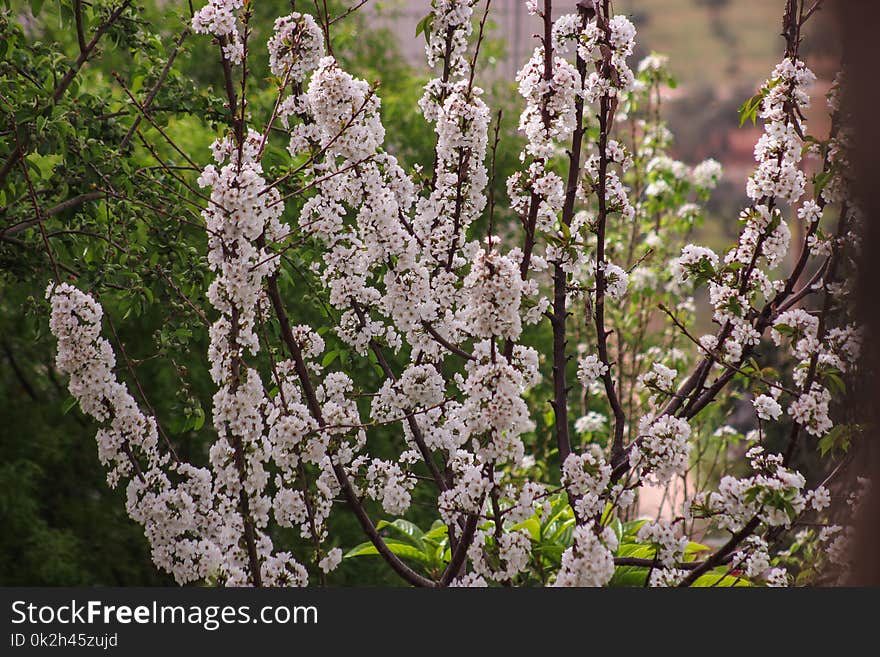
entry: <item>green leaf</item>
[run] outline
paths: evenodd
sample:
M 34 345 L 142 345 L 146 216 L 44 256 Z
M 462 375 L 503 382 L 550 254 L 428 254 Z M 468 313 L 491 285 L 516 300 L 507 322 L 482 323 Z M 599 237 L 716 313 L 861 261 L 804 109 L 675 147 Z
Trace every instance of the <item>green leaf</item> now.
M 437 522 L 434 527 L 423 535 L 423 540 L 428 541 L 441 541 L 448 537 L 448 528 L 444 523 Z
M 748 587 L 752 586 L 750 582 L 742 576 L 736 576 L 728 574 L 728 569 L 725 567 L 719 567 L 697 578 L 691 586 L 698 588 L 715 587 Z
M 846 394 L 846 385 L 843 379 L 838 374 L 832 373 L 827 373 L 824 378 L 829 385 L 828 387 L 837 395 L 842 396 Z
M 566 547 L 561 545 L 548 545 L 546 544 L 535 547 L 534 552 L 543 556 L 545 556 L 552 561 L 559 562 Z
M 692 561 L 696 560 L 697 556 L 703 553 L 712 551 L 710 547 L 703 544 L 691 541 L 685 549 L 684 556 L 684 561 Z
M 565 222 L 560 222 L 560 228 L 564 239 L 566 243 L 571 242 L 571 231 L 569 226 Z
M 401 540 L 417 548 L 422 552 L 426 552 L 426 547 L 423 540 L 424 532 L 412 522 L 402 519 L 397 519 L 392 522 L 382 520 L 377 525 L 377 530 L 387 529 L 388 533 L 397 537 Z
M 203 409 L 200 407 L 196 409 L 194 422 L 193 423 L 193 429 L 196 431 L 200 430 L 204 424 L 205 420 L 205 414 Z
M 338 350 L 331 350 L 325 354 L 323 358 L 321 363 L 322 367 L 326 367 L 330 365 L 336 358 L 338 354 Z
M 417 38 L 420 34 L 424 33 L 426 41 L 429 41 L 431 31 L 431 27 L 433 19 L 433 13 L 430 13 L 418 22 L 416 29 L 415 35 Z
M 618 545 L 622 541 L 624 533 L 624 528 L 619 518 L 615 517 L 609 525 L 612 529 L 617 537 L 618 541 Z
M 746 121 L 751 120 L 753 124 L 756 124 L 757 116 L 757 112 L 760 106 L 764 96 L 763 91 L 757 94 L 756 94 L 740 106 L 738 110 L 739 114 L 739 126 L 742 127 Z
M 78 402 L 76 398 L 70 395 L 65 401 L 62 406 L 62 410 L 63 414 L 67 414 L 70 410 L 76 406 Z
M 832 178 L 833 172 L 828 170 L 816 174 L 813 178 L 814 194 L 818 197 Z
M 434 563 L 431 555 L 426 554 L 415 547 L 409 544 L 392 540 L 386 540 L 386 545 L 392 553 L 400 557 L 412 559 L 426 566 L 430 566 Z M 379 552 L 373 544 L 368 541 L 357 546 L 344 555 L 344 559 L 354 558 L 354 557 L 379 555 Z
M 819 440 L 818 446 L 822 457 L 830 452 L 834 453 L 838 452 L 847 453 L 850 446 L 853 429 L 853 425 L 840 424 L 835 427 Z
M 626 543 L 620 545 L 617 552 L 617 556 L 624 557 L 630 557 L 644 559 L 653 559 L 656 554 L 656 549 L 651 545 L 636 543 Z
M 614 574 L 608 584 L 609 587 L 644 587 L 649 573 L 649 568 L 640 566 L 620 566 L 615 569 Z
M 540 524 L 536 518 L 532 516 L 523 521 L 512 526 L 510 531 L 517 531 L 515 530 L 525 529 L 533 542 L 539 542 L 541 537 L 541 528 Z
M 624 523 L 623 528 L 623 535 L 627 537 L 634 537 L 642 526 L 648 521 L 645 519 L 639 519 Z

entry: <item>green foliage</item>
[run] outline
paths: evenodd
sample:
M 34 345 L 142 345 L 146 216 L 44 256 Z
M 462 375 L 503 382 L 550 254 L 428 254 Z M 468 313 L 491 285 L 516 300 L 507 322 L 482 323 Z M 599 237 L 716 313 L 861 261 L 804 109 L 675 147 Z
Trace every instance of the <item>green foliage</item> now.
M 741 128 L 747 121 L 751 121 L 754 126 L 757 121 L 757 114 L 760 109 L 764 99 L 769 91 L 778 83 L 778 79 L 764 86 L 760 91 L 743 103 L 738 109 L 739 117 L 739 124 Z
M 424 532 L 414 524 L 404 519 L 397 519 L 392 522 L 380 521 L 377 525 L 377 529 L 386 536 L 385 543 L 392 552 L 430 576 L 438 578 L 451 558 L 447 526 L 438 520 L 433 523 L 429 531 Z M 379 555 L 378 551 L 371 542 L 364 542 L 348 551 L 343 557 L 346 559 L 370 555 Z
M 559 570 L 563 552 L 572 546 L 572 537 L 575 524 L 574 513 L 564 492 L 547 497 L 546 504 L 535 510 L 534 514 L 522 521 L 507 527 L 506 531 L 525 531 L 531 540 L 532 546 L 528 569 L 516 578 L 517 585 L 545 585 L 551 582 Z M 392 522 L 381 521 L 377 526 L 390 550 L 421 573 L 438 578 L 451 558 L 447 527 L 439 519 L 434 521 L 427 533 L 410 521 L 398 519 Z M 647 521 L 643 519 L 623 522 L 615 517 L 608 516 L 602 520 L 604 524 L 613 528 L 619 544 L 615 556 L 641 559 L 650 562 L 657 558 L 657 546 L 639 541 L 637 537 L 638 530 Z M 710 570 L 696 579 L 693 585 L 699 587 L 740 587 L 753 585 L 741 573 L 722 566 Z M 652 569 L 650 565 L 618 565 L 609 585 L 615 587 L 644 587 Z M 709 546 L 691 541 L 685 550 L 683 562 L 690 563 L 697 562 L 713 550 Z M 364 542 L 349 550 L 344 556 L 345 560 L 359 559 L 366 556 L 380 556 L 372 542 Z M 490 534 L 486 544 L 491 548 L 493 540 L 490 536 L 494 526 L 490 520 L 481 527 Z

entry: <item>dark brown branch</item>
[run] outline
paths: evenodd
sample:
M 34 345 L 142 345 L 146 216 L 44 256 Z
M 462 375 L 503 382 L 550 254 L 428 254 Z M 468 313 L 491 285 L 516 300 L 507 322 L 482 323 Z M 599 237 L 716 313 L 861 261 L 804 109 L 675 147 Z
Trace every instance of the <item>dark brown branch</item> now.
M 454 354 L 466 360 L 475 360 L 474 356 L 448 341 L 428 322 L 423 320 L 422 325 L 432 338 L 439 344 Z
M 454 578 L 458 576 L 465 561 L 467 555 L 467 551 L 472 542 L 479 520 L 479 513 L 468 516 L 463 533 L 453 553 L 450 561 L 441 577 L 439 585 L 444 587 L 449 585 Z
M 332 466 L 345 498 L 372 544 L 395 572 L 412 585 L 422 587 L 434 587 L 436 583 L 414 571 L 389 549 L 370 519 L 352 486 L 344 467 L 335 460 L 331 459 Z M 302 351 L 290 328 L 290 322 L 277 285 L 277 279 L 274 275 L 267 280 L 267 292 L 280 326 L 283 339 L 294 360 L 294 367 L 301 384 L 308 408 L 313 417 L 321 427 L 326 425 L 308 370 L 302 355 Z
M 735 549 L 749 536 L 755 531 L 760 524 L 760 521 L 756 515 L 740 530 L 731 537 L 726 544 L 690 572 L 679 585 L 681 587 L 689 587 L 701 576 L 712 569 L 727 562 Z
M 4 340 L 2 343 L 3 350 L 13 372 L 24 390 L 31 399 L 36 402 L 40 401 L 39 396 L 34 388 L 28 380 L 23 370 L 20 368 L 8 343 Z
M 128 88 L 119 74 L 114 74 L 115 78 L 123 90 L 140 114 L 140 118 L 144 119 L 149 123 L 152 128 L 156 130 L 171 147 L 187 161 L 190 166 L 196 169 L 201 170 L 198 164 L 190 158 L 188 154 L 179 147 L 157 123 L 150 118 L 147 108 L 139 103 L 132 92 Z M 137 132 L 138 123 L 137 122 L 130 128 L 130 135 Z M 128 133 L 122 142 L 127 144 L 130 137 Z
M 104 193 L 100 191 L 93 191 L 76 196 L 60 203 L 53 207 L 43 211 L 43 217 L 47 218 L 83 204 L 103 197 Z M 15 234 L 38 224 L 40 220 L 34 219 L 20 222 L 0 231 L 0 235 L 6 236 Z
M 128 371 L 134 382 L 142 401 L 155 421 L 157 429 L 174 460 L 178 462 L 178 458 L 169 438 L 163 429 L 159 421 L 158 415 L 150 403 L 139 380 L 135 371 L 134 366 L 117 332 L 115 325 L 109 315 L 105 315 L 107 323 L 110 328 L 118 349 L 122 355 Z
M 566 370 L 569 359 L 566 354 L 566 321 L 569 314 L 566 308 L 567 284 L 567 273 L 560 262 L 555 262 L 553 280 L 554 287 L 553 310 L 551 321 L 553 336 L 553 376 L 554 396 L 552 404 L 554 410 L 557 445 L 559 453 L 560 464 L 564 463 L 571 452 L 570 430 L 568 416 L 568 398 L 569 388 L 566 381 Z M 574 205 L 580 174 L 582 148 L 585 130 L 583 119 L 584 101 L 582 96 L 578 95 L 575 101 L 575 127 L 569 152 L 568 174 L 561 218 L 563 226 L 570 226 L 574 213 Z M 548 26 L 552 30 L 549 2 L 545 7 L 545 49 L 550 50 Z M 587 62 L 578 54 L 576 64 L 579 78 L 583 80 L 586 76 Z M 587 13 L 581 10 L 581 30 L 587 25 Z
M 333 19 L 328 21 L 328 26 L 334 25 L 335 23 L 344 19 L 359 9 L 371 0 L 360 0 L 357 4 L 349 8 L 344 12 L 338 16 L 334 17 Z
M 44 248 L 51 263 L 56 283 L 61 281 L 58 265 L 51 247 L 43 221 L 44 218 L 42 209 L 39 203 L 29 172 L 26 161 L 22 159 L 19 162 L 27 185 L 28 193 L 40 232 Z M 21 144 L 18 138 L 18 131 L 13 118 L 13 132 L 17 149 L 21 149 Z
M 139 110 L 144 114 L 149 111 L 154 100 L 171 69 L 174 61 L 184 41 L 189 34 L 189 29 L 184 29 L 176 44 L 172 50 L 166 63 L 155 83 L 148 94 Z M 128 131 L 120 143 L 120 150 L 122 150 L 127 146 L 140 124 L 143 114 L 139 114 L 134 120 Z
M 82 5 L 82 0 L 74 0 L 74 15 L 77 38 L 80 54 L 86 51 L 87 46 L 83 24 Z
M 599 360 L 606 367 L 602 377 L 607 397 L 615 418 L 611 455 L 611 464 L 614 468 L 624 461 L 623 437 L 625 420 L 625 415 L 616 390 L 608 351 L 607 340 L 609 333 L 605 327 L 605 295 L 607 282 L 605 275 L 605 245 L 608 216 L 606 193 L 606 180 L 608 165 L 607 145 L 614 111 L 611 98 L 604 94 L 600 99 L 598 156 L 599 154 L 597 192 L 598 198 L 596 266 L 594 317 L 597 336 L 597 349 Z M 604 0 L 601 4 L 601 23 L 605 41 L 610 43 L 609 5 L 608 0 Z M 603 69 L 611 66 L 609 49 L 606 60 L 599 64 Z
M 445 491 L 448 487 L 445 480 L 434 461 L 433 456 L 425 441 L 424 436 L 413 414 L 408 412 L 406 420 L 417 446 L 420 454 L 440 491 Z M 381 346 L 375 339 L 370 338 L 370 347 L 386 377 L 396 384 L 397 378 L 386 358 Z M 363 329 L 367 326 L 367 319 L 362 307 L 352 300 L 352 305 Z

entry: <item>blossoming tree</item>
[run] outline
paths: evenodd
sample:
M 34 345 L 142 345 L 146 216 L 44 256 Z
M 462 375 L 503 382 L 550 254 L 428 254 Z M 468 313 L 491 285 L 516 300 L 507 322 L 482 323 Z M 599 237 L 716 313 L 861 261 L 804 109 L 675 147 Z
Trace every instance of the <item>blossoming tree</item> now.
M 722 170 L 713 159 L 691 167 L 668 156 L 671 139 L 658 105 L 669 76 L 664 58 L 654 54 L 631 68 L 636 29 L 605 0 L 583 0 L 572 14 L 554 15 L 551 0 L 526 3 L 540 30 L 533 53 L 516 77 L 522 99 L 520 168 L 506 180 L 514 227 L 496 219 L 495 155 L 504 145 L 475 77 L 490 2 L 435 0 L 421 27 L 434 77 L 425 86 L 418 108 L 435 133 L 434 160 L 408 172 L 386 148 L 378 90 L 344 70 L 331 51 L 335 20 L 325 11 L 280 16 L 267 43 L 275 100 L 269 116 L 255 116 L 248 102 L 252 4 L 249 0 L 211 0 L 192 17 L 192 29 L 216 41 L 225 82 L 229 123 L 211 147 L 214 161 L 197 179 L 211 281 L 201 313 L 211 317 L 207 358 L 215 391 L 210 410 L 215 440 L 205 461 L 180 459 L 150 409 L 141 407 L 117 375 L 115 350 L 102 334 L 103 307 L 88 292 L 56 279 L 47 288 L 58 365 L 82 410 L 99 422 L 98 453 L 111 486 L 126 485 L 128 514 L 145 529 L 155 563 L 182 584 L 203 581 L 233 586 L 301 586 L 320 581 L 345 558 L 379 557 L 408 584 L 431 587 L 536 584 L 564 586 L 791 584 L 788 567 L 846 574 L 849 526 L 866 486 L 842 451 L 858 434 L 857 422 L 845 408 L 835 425 L 832 395 L 857 374 L 860 339 L 847 299 L 860 213 L 847 193 L 846 124 L 838 102 L 839 79 L 829 97 L 831 135 L 812 136 L 804 119 L 814 76 L 799 56 L 802 27 L 815 11 L 797 0 L 784 3 L 785 54 L 741 116 L 763 122 L 737 241 L 724 255 L 689 241 Z M 303 275 L 319 280 L 327 317 L 293 317 L 279 283 L 287 253 L 305 248 L 313 257 Z M 382 373 L 382 385 L 367 391 L 324 346 L 328 331 Z M 364 533 L 364 544 L 337 546 L 329 524 L 337 514 L 353 514 Z M 286 174 L 271 180 L 262 166 L 268 143 L 284 139 L 290 157 Z M 669 509 L 650 519 L 639 518 L 638 497 L 645 487 L 666 488 Z M 809 450 L 828 456 L 828 476 L 812 482 L 795 469 L 795 456 Z M 735 405 L 749 404 L 756 429 L 743 436 L 726 421 Z M 425 530 L 405 519 L 414 500 L 429 504 L 437 521 Z M 713 330 L 698 337 L 695 299 L 706 289 Z M 545 427 L 554 445 L 546 459 L 534 459 L 534 446 Z M 551 349 L 539 353 L 532 336 L 552 333 Z M 293 550 L 280 537 L 286 527 L 303 537 Z M 830 489 L 839 489 L 851 504 L 831 506 Z M 811 177 L 801 165 L 806 155 L 820 163 Z M 550 401 L 534 394 L 543 381 L 553 393 Z M 712 547 L 694 539 L 715 535 Z

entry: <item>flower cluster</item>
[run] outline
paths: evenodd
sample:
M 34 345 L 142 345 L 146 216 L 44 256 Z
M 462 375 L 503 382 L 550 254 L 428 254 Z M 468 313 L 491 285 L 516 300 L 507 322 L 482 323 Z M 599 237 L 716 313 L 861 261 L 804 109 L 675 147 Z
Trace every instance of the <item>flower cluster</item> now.
M 519 93 L 526 100 L 526 107 L 520 118 L 519 128 L 526 136 L 528 143 L 524 153 L 539 158 L 552 157 L 554 149 L 554 142 L 563 142 L 569 139 L 575 127 L 575 97 L 579 90 L 580 78 L 576 69 L 565 58 L 555 57 L 552 62 L 551 76 L 547 77 L 544 50 L 541 46 L 534 50 L 528 64 L 518 72 Z
M 639 441 L 629 453 L 630 466 L 649 481 L 659 484 L 666 484 L 673 476 L 683 474 L 687 468 L 691 445 L 689 441 L 691 428 L 686 420 L 668 415 L 663 415 L 655 419 L 649 415 L 642 418 L 639 423 Z
M 160 453 L 156 419 L 144 415 L 124 384 L 118 381 L 114 372 L 115 358 L 110 343 L 100 336 L 103 309 L 95 299 L 67 283 L 47 287 L 46 296 L 51 302 L 50 328 L 58 340 L 56 362 L 59 372 L 69 376 L 68 389 L 83 411 L 103 424 L 96 436 L 99 460 L 108 468 L 108 483 L 113 487 L 127 478 L 126 507 L 129 515 L 143 527 L 156 565 L 172 574 L 180 585 L 222 572 L 225 552 L 231 546 L 223 539 L 229 528 L 225 518 L 215 512 L 213 505 L 213 483 L 210 471 L 180 463 L 171 463 L 169 455 Z M 176 484 L 168 477 L 175 476 Z
M 580 359 L 578 365 L 578 378 L 584 386 L 588 386 L 606 373 L 608 369 L 608 365 L 601 362 L 598 356 L 593 353 Z
M 473 0 L 436 0 L 432 5 L 431 19 L 428 28 L 428 36 L 425 50 L 429 67 L 435 67 L 439 61 L 448 59 L 448 63 L 453 74 L 465 74 L 470 67 L 466 55 L 468 38 L 472 32 Z
M 712 277 L 719 261 L 717 254 L 710 249 L 705 247 L 689 244 L 682 249 L 680 257 L 674 260 L 670 265 L 672 273 L 678 282 L 682 283 L 690 277 L 698 278 L 703 277 L 707 279 Z
M 578 45 L 578 54 L 584 61 L 597 63 L 597 71 L 590 73 L 584 82 L 584 94 L 589 103 L 596 103 L 601 96 L 612 97 L 624 94 L 632 88 L 635 81 L 633 73 L 625 60 L 633 53 L 636 31 L 634 26 L 625 16 L 619 15 L 608 18 L 597 14 L 597 18 L 589 22 L 580 37 Z
M 196 33 L 209 34 L 213 35 L 219 39 L 223 45 L 222 50 L 223 55 L 232 65 L 237 65 L 242 62 L 244 55 L 244 47 L 238 27 L 238 12 L 242 10 L 245 4 L 244 0 L 209 0 L 208 4 L 194 14 L 191 23 L 193 29 Z
M 521 332 L 520 307 L 523 283 L 516 263 L 509 257 L 499 255 L 495 250 L 480 250 L 476 255 L 469 274 L 464 280 L 465 304 L 461 310 L 461 320 L 469 333 L 478 338 L 489 338 L 495 336 L 516 341 Z
M 312 16 L 295 12 L 287 16 L 277 18 L 274 25 L 274 31 L 268 42 L 269 58 L 269 66 L 273 74 L 291 82 L 301 83 L 309 73 L 315 69 L 324 55 L 324 42 L 321 30 Z
M 750 477 L 738 478 L 728 475 L 722 478 L 717 492 L 699 493 L 685 508 L 686 515 L 692 517 L 712 517 L 719 526 L 737 532 L 755 517 L 767 525 L 787 527 L 806 507 L 807 499 L 803 492 L 805 480 L 801 474 L 782 466 L 782 455 L 765 453 L 762 447 L 753 447 L 747 454 L 756 473 Z
M 566 549 L 563 554 L 561 568 L 553 585 L 560 587 L 600 587 L 606 585 L 614 574 L 614 560 L 613 555 L 618 543 L 617 537 L 609 526 L 597 532 L 591 525 L 577 525 L 574 530 L 572 547 Z
M 689 542 L 687 537 L 682 535 L 680 524 L 674 524 L 661 521 L 657 522 L 647 522 L 640 527 L 637 533 L 637 539 L 642 542 L 649 543 L 656 547 L 656 560 L 666 568 L 671 568 L 678 562 L 682 560 Z
M 782 408 L 776 399 L 771 396 L 762 394 L 756 397 L 753 401 L 753 405 L 759 418 L 763 420 L 778 420 L 782 413 Z
M 605 503 L 603 496 L 610 481 L 611 475 L 611 468 L 605 461 L 598 447 L 594 445 L 594 451 L 585 451 L 582 455 L 570 454 L 563 463 L 562 472 L 562 483 L 566 488 L 571 499 L 576 500 L 574 504 L 575 510 L 581 518 L 591 518 L 602 511 Z
M 500 539 L 496 536 L 489 542 L 489 535 L 482 530 L 478 530 L 468 551 L 468 555 L 477 574 L 499 582 L 505 582 L 509 581 L 526 567 L 531 549 L 531 541 L 527 532 L 521 530 L 501 533 Z
M 764 133 L 755 146 L 755 157 L 759 166 L 748 181 L 747 193 L 755 203 L 774 196 L 794 204 L 804 193 L 806 178 L 798 165 L 802 156 L 802 144 L 798 134 L 805 134 L 806 126 L 799 118 L 810 105 L 810 98 L 807 89 L 815 80 L 815 76 L 801 60 L 785 58 L 775 69 L 763 90 L 760 115 L 764 122 Z

